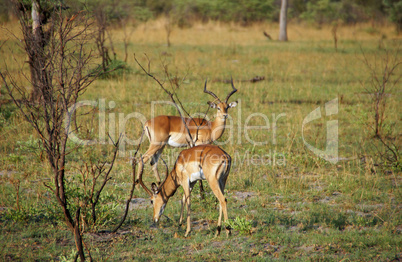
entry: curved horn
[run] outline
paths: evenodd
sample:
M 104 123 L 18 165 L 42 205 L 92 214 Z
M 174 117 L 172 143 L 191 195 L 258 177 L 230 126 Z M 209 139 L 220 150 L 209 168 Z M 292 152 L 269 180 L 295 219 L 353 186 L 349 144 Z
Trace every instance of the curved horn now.
M 142 180 L 143 170 L 144 165 L 142 156 L 140 156 L 141 162 L 141 166 L 140 170 L 139 177 L 138 181 L 139 183 L 148 194 L 151 198 L 153 195 L 153 194 L 145 185 Z
M 219 101 L 221 100 L 213 93 L 214 92 L 209 91 L 206 89 L 207 85 L 207 81 L 206 79 L 204 89 L 204 93 L 210 94 L 212 96 Z
M 231 76 L 231 84 L 233 89 L 228 95 L 226 98 L 225 103 L 227 103 L 229 98 L 230 98 L 230 96 L 234 94 L 236 91 L 237 93 L 237 90 L 234 86 L 233 82 L 233 78 Z

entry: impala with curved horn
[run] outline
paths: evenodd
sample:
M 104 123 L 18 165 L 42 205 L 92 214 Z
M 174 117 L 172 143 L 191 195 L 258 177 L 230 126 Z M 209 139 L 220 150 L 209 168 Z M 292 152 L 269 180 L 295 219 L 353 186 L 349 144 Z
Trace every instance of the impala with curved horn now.
M 144 128 L 146 134 L 150 142 L 150 146 L 143 156 L 143 163 L 145 163 L 152 157 L 151 165 L 153 166 L 154 173 L 158 183 L 161 182 L 157 167 L 157 163 L 162 152 L 166 144 L 167 144 L 173 147 L 186 147 L 188 144 L 188 132 L 180 116 L 170 116 L 162 115 L 149 120 L 145 123 Z M 212 92 L 207 90 L 207 80 L 205 83 L 204 92 L 210 95 L 215 99 L 213 102 L 209 101 L 208 103 L 211 108 L 217 108 L 217 113 L 214 121 L 208 121 L 202 118 L 184 118 L 184 119 L 195 145 L 209 144 L 221 137 L 224 131 L 229 108 L 233 108 L 237 105 L 237 101 L 235 102 L 228 103 L 229 98 L 238 90 L 234 86 L 232 78 L 231 82 L 232 90 L 227 96 L 223 103 L 219 98 L 219 97 Z
M 153 221 L 158 222 L 170 197 L 174 195 L 179 186 L 182 186 L 184 192 L 182 202 L 180 220 L 180 224 L 182 223 L 185 203 L 187 210 L 187 227 L 185 237 L 187 237 L 191 230 L 190 211 L 190 193 L 197 180 L 207 180 L 212 191 L 218 199 L 220 204 L 220 208 L 216 235 L 220 235 L 222 220 L 222 212 L 224 217 L 224 222 L 228 221 L 227 208 L 227 202 L 224 196 L 224 189 L 231 165 L 231 157 L 223 150 L 219 147 L 214 145 L 200 145 L 184 150 L 180 153 L 172 170 L 168 176 L 166 169 L 166 177 L 162 184 L 158 187 L 154 182 L 152 185 L 151 190 L 146 187 L 142 180 L 142 169 L 139 174 L 139 182 L 151 198 L 151 202 L 153 205 Z M 228 226 L 226 230 L 227 235 L 231 234 Z

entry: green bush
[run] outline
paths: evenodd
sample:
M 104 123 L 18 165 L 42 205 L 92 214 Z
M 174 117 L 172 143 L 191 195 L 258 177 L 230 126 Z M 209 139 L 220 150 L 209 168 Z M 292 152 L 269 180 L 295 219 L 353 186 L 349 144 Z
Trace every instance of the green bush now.
M 191 25 L 192 20 L 200 20 L 205 22 L 209 20 L 217 20 L 227 22 L 233 21 L 241 23 L 243 25 L 248 25 L 254 22 L 276 19 L 278 15 L 278 8 L 275 8 L 273 0 L 219 0 L 215 1 L 201 0 L 189 1 L 191 0 L 173 0 L 169 1 L 151 1 L 139 6 L 142 10 L 150 10 L 155 17 L 162 15 L 168 15 L 177 22 L 180 27 Z
M 300 17 L 305 20 L 310 22 L 314 22 L 320 24 L 329 23 L 333 21 L 338 19 L 339 17 L 341 7 L 341 3 L 339 2 L 332 2 L 329 0 L 319 0 L 315 1 L 312 1 L 307 3 L 307 7 L 306 11 L 301 14 Z
M 358 2 L 346 0 L 339 1 L 327 0 L 313 0 L 315 1 L 310 1 L 303 7 L 297 6 L 300 13 L 300 18 L 301 18 L 309 22 L 321 24 L 329 24 L 335 21 L 341 21 L 347 24 L 351 24 L 355 23 L 359 21 L 366 21 L 372 12 L 372 6 L 366 7 L 363 5 L 359 5 Z
M 105 0 L 63 0 L 63 4 L 68 7 L 70 11 L 75 12 L 88 9 L 90 15 L 95 9 L 100 9 L 105 12 L 109 24 L 116 24 L 123 19 L 133 19 L 140 22 L 144 22 L 162 15 L 169 15 L 181 27 L 191 26 L 194 20 L 199 20 L 205 22 L 209 20 L 217 20 L 227 22 L 237 22 L 243 25 L 248 25 L 255 22 L 271 20 L 277 21 L 280 8 L 280 1 L 268 0 L 191 0 L 168 0 L 164 1 L 156 0 L 134 0 L 130 1 L 126 0 L 119 1 Z M 289 17 L 302 19 L 319 24 L 328 23 L 339 19 L 348 24 L 365 21 L 372 19 L 378 20 L 386 17 L 396 25 L 399 33 L 402 29 L 402 2 L 398 0 L 385 0 L 381 1 L 375 0 L 294 0 L 289 2 Z M 8 0 L 0 4 L 0 21 L 8 21 L 12 6 L 12 2 Z M 26 8 L 30 9 L 31 2 L 27 0 L 21 1 Z M 41 6 L 46 9 L 49 1 L 41 0 Z
M 5 104 L 0 104 L 0 129 L 4 127 L 8 127 L 7 122 L 13 115 L 15 110 L 16 110 L 16 106 L 12 103 L 3 103 Z
M 393 22 L 396 26 L 397 31 L 399 34 L 402 30 L 402 1 L 398 0 L 384 0 L 383 3 L 384 4 L 389 15 L 389 20 Z
M 100 74 L 99 77 L 101 79 L 111 79 L 121 77 L 125 74 L 127 73 L 131 73 L 131 68 L 125 62 L 120 60 L 114 59 L 115 60 L 111 60 L 111 61 L 107 67 L 107 68 L 106 72 L 101 72 L 104 70 L 103 69 L 102 65 L 98 65 L 93 71 L 93 74 Z

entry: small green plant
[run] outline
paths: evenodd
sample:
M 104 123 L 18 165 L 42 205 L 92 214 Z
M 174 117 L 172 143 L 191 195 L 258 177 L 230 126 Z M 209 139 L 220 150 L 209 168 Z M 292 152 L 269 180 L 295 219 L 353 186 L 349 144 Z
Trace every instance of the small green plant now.
M 7 127 L 7 122 L 11 117 L 16 107 L 12 104 L 0 104 L 0 128 Z M 2 96 L 1 91 L 4 89 L 1 89 L 0 92 L 0 96 Z
M 374 35 L 379 33 L 378 29 L 372 27 L 368 27 L 364 29 L 365 32 L 371 35 Z
M 102 79 L 113 79 L 121 77 L 126 73 L 131 73 L 132 69 L 128 66 L 126 62 L 120 60 L 114 59 L 115 60 L 111 60 L 107 67 L 107 71 L 106 72 L 102 72 L 103 68 L 102 69 L 102 65 L 100 65 L 96 68 L 93 71 L 94 74 L 99 74 L 99 78 Z
M 27 210 L 9 209 L 4 213 L 4 219 L 6 220 L 10 220 L 14 222 L 26 221 L 30 218 L 30 214 L 25 211 Z
M 11 193 L 10 195 L 13 200 L 14 198 L 16 202 L 13 207 L 7 208 L 3 215 L 6 220 L 10 220 L 14 222 L 29 222 L 31 223 L 40 221 L 44 221 L 56 224 L 63 219 L 63 218 L 58 209 L 58 205 L 55 200 L 47 197 L 50 192 L 45 192 L 44 196 L 47 200 L 44 202 L 38 202 L 37 204 L 33 204 L 25 198 L 21 199 L 20 192 L 20 180 L 8 180 L 13 184 L 15 188 L 15 192 Z
M 92 172 L 86 177 L 77 176 L 77 177 L 72 176 L 72 179 L 68 180 L 67 191 L 71 195 L 71 200 L 69 203 L 71 209 L 74 210 L 81 208 L 81 213 L 83 221 L 83 225 L 90 230 L 96 229 L 98 227 L 103 226 L 114 219 L 117 216 L 119 199 L 115 194 L 106 191 L 104 194 L 100 194 L 98 199 L 99 203 L 95 209 L 92 204 L 95 200 L 95 195 L 101 185 L 97 185 L 97 177 L 91 176 Z
M 28 140 L 24 141 L 17 141 L 16 143 L 17 145 L 16 150 L 20 156 L 23 156 L 27 154 L 27 153 L 31 153 L 35 155 L 38 160 L 42 160 L 43 156 L 42 152 L 43 152 L 44 149 L 42 144 L 39 138 L 35 139 L 33 135 L 30 135 Z
M 8 157 L 10 162 L 15 163 L 22 162 L 25 158 L 24 156 L 18 155 L 11 153 Z
M 69 254 L 68 254 L 65 256 L 61 256 L 60 255 L 59 260 L 63 262 L 67 262 L 76 261 L 75 256 L 76 258 L 76 251 L 73 249 L 72 249 Z
M 245 188 L 249 188 L 253 186 L 253 181 L 251 179 L 247 178 L 245 179 L 244 180 L 244 186 Z
M 233 220 L 229 220 L 226 222 L 226 226 L 228 226 L 234 229 L 235 230 L 240 232 L 240 234 L 251 234 L 251 231 L 252 227 L 251 222 L 245 219 L 246 218 L 241 218 L 238 216 Z

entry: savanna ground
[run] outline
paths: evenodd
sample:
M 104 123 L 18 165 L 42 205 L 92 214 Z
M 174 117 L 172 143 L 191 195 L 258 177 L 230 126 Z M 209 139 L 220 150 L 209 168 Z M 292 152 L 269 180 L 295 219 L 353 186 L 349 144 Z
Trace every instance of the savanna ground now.
M 205 112 L 210 97 L 202 92 L 204 81 L 208 78 L 208 88 L 223 98 L 230 91 L 230 84 L 221 81 L 233 78 L 238 91 L 230 100 L 238 100 L 239 106 L 229 111 L 230 117 L 224 136 L 219 140 L 234 160 L 226 187 L 229 217 L 234 231 L 228 239 L 224 234 L 214 237 L 218 215 L 217 202 L 208 187 L 206 200 L 200 200 L 197 185 L 192 195 L 192 234 L 184 239 L 184 227 L 178 227 L 181 190 L 171 199 L 159 224 L 155 226 L 151 220 L 152 211 L 146 193 L 137 187 L 128 219 L 117 234 L 98 233 L 110 229 L 119 221 L 132 182 L 129 156 L 136 146 L 127 144 L 119 156 L 112 172 L 113 179 L 107 185 L 102 201 L 100 224 L 86 232 L 83 240 L 96 261 L 136 260 L 140 261 L 161 260 L 264 261 L 268 260 L 333 261 L 398 261 L 402 258 L 401 171 L 384 164 L 378 157 L 372 129 L 373 115 L 371 97 L 364 88 L 370 85 L 370 73 L 363 60 L 363 52 L 370 62 L 380 62 L 384 47 L 391 53 L 400 52 L 401 40 L 390 27 L 373 26 L 367 24 L 338 28 L 338 49 L 335 51 L 331 27 L 316 28 L 310 25 L 290 23 L 288 31 L 290 42 L 283 43 L 266 39 L 262 32 L 266 31 L 277 38 L 277 24 L 261 24 L 246 28 L 233 25 L 212 23 L 196 25 L 189 29 L 174 29 L 171 36 L 172 47 L 166 47 L 166 35 L 163 22 L 157 21 L 136 27 L 130 39 L 128 63 L 130 70 L 113 78 L 96 80 L 80 100 L 93 100 L 99 104 L 77 119 L 81 125 L 81 138 L 99 138 L 99 113 L 105 116 L 106 129 L 100 136 L 107 138 L 106 131 L 115 139 L 122 130 L 124 116 L 137 112 L 137 117 L 130 118 L 125 125 L 126 136 L 133 141 L 141 137 L 141 121 L 160 114 L 177 114 L 174 107 L 158 102 L 170 100 L 153 79 L 146 76 L 134 60 L 134 54 L 146 68 L 150 59 L 151 72 L 170 87 L 161 66 L 166 63 L 171 76 L 179 80 L 180 86 L 177 93 L 185 108 L 192 113 Z M 0 225 L 0 256 L 2 261 L 64 261 L 73 259 L 75 248 L 72 236 L 61 220 L 58 207 L 43 182 L 51 183 L 52 177 L 39 147 L 39 141 L 2 89 L 0 113 Z M 109 159 L 112 149 L 104 145 L 84 146 L 69 157 L 68 181 L 72 194 L 80 194 L 83 179 L 79 171 L 83 159 Z M 313 154 L 302 140 L 324 151 L 326 144 L 326 122 L 339 120 L 339 162 L 331 163 Z M 398 136 L 401 129 L 401 83 L 388 94 L 385 127 Z M 24 52 L 16 48 L 15 40 L 2 32 L 1 41 L 10 38 L 0 51 L 2 71 L 6 63 L 9 70 L 17 72 L 16 61 L 24 61 Z M 112 31 L 117 58 L 124 57 L 122 28 Z M 324 104 L 338 97 L 338 113 L 327 117 Z M 319 106 L 322 117 L 309 123 L 302 129 L 303 119 Z M 180 149 L 166 148 L 163 155 L 171 167 Z M 143 177 L 148 184 L 155 179 L 148 164 Z M 264 76 L 265 80 L 254 83 L 246 81 L 256 76 Z M 149 145 L 146 140 L 139 151 L 143 154 Z M 17 24 L 5 24 L 15 32 L 18 28 Z M 208 114 L 211 119 L 215 111 L 211 109 Z M 400 66 L 396 74 L 402 74 Z

